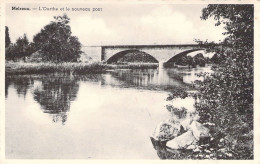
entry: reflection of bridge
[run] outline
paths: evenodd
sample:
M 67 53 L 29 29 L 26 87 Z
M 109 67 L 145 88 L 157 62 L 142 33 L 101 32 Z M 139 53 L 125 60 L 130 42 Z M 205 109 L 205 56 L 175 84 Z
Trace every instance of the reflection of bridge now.
M 101 61 L 104 61 L 110 63 L 111 61 L 115 61 L 118 58 L 122 57 L 128 53 L 135 52 L 142 52 L 150 55 L 155 58 L 158 62 L 166 62 L 177 55 L 185 55 L 192 52 L 196 51 L 203 50 L 199 45 L 195 44 L 188 44 L 186 45 L 123 45 L 105 46 L 101 46 L 99 47 L 95 46 L 95 48 L 100 48 L 101 50 L 100 51 Z

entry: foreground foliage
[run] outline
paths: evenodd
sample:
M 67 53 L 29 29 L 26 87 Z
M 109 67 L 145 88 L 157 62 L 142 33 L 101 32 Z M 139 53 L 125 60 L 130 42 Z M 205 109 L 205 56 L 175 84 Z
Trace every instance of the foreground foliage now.
M 253 54 L 253 37 L 254 31 L 253 27 L 254 23 L 253 5 L 208 5 L 208 7 L 203 10 L 202 19 L 206 20 L 210 17 L 214 17 L 217 21 L 216 25 L 224 24 L 227 32 L 223 34 L 227 35 L 227 36 L 220 46 L 208 48 L 211 51 L 215 51 L 222 55 L 224 59 L 215 69 L 215 73 L 208 75 L 202 75 L 206 79 L 202 82 L 196 82 L 199 87 L 200 92 L 199 96 L 201 101 L 196 106 L 202 117 L 200 121 L 207 122 L 211 122 L 216 125 L 212 128 L 212 134 L 216 137 L 222 136 L 221 138 L 223 150 L 230 154 L 233 159 L 253 159 Z M 217 156 L 217 158 L 227 158 L 222 156 Z M 222 145 L 219 143 L 218 148 Z
M 162 159 L 185 159 L 189 158 L 194 159 L 254 159 L 253 144 L 253 77 L 253 61 L 254 51 L 253 47 L 254 21 L 254 10 L 253 5 L 208 5 L 203 11 L 201 18 L 205 20 L 212 16 L 217 21 L 216 26 L 224 23 L 226 32 L 223 34 L 227 36 L 224 41 L 219 44 L 199 41 L 201 45 L 206 47 L 209 51 L 216 52 L 221 60 L 217 66 L 213 67 L 215 73 L 209 74 L 201 74 L 197 76 L 204 76 L 204 81 L 196 81 L 194 85 L 198 88 L 198 93 L 187 94 L 185 90 L 179 90 L 173 93 L 169 96 L 168 100 L 178 97 L 184 98 L 188 96 L 193 96 L 196 101 L 195 106 L 201 117 L 199 121 L 205 126 L 209 128 L 212 136 L 209 141 L 200 141 L 199 150 L 171 150 L 164 147 L 158 153 Z

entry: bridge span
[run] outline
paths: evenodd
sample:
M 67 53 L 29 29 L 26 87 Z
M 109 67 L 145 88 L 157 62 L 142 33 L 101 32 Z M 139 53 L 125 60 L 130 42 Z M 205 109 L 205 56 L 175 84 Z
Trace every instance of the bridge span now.
M 166 62 L 177 55 L 185 55 L 192 52 L 196 51 L 205 50 L 197 44 L 185 44 L 180 45 L 120 45 L 100 46 L 85 46 L 83 50 L 88 50 L 88 52 L 84 51 L 88 54 L 93 53 L 93 50 L 92 51 L 91 53 L 91 49 L 95 49 L 96 57 L 99 58 L 99 61 L 103 61 L 109 63 L 116 60 L 116 58 L 122 57 L 123 56 L 130 52 L 142 52 L 150 55 L 155 58 L 158 62 Z

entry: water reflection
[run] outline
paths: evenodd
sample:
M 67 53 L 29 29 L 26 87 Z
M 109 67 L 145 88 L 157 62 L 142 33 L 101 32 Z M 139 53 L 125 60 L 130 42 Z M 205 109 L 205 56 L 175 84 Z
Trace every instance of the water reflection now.
M 33 95 L 33 99 L 38 103 L 39 103 L 43 112 L 51 115 L 53 122 L 62 122 L 64 125 L 67 119 L 67 114 L 70 110 L 71 103 L 76 99 L 79 88 L 79 82 L 81 81 L 84 83 L 89 82 L 93 83 L 98 84 L 103 87 L 111 86 L 109 87 L 132 88 L 139 89 L 152 90 L 169 91 L 169 90 L 181 87 L 188 87 L 187 83 L 190 83 L 199 78 L 194 74 L 204 71 L 210 71 L 210 67 L 199 67 L 192 69 L 185 68 L 179 69 L 161 69 L 129 70 L 115 70 L 109 71 L 104 74 L 90 74 L 82 76 L 48 76 L 44 75 L 30 76 L 7 76 L 5 79 L 5 93 L 6 99 L 8 96 L 8 88 L 13 85 L 14 90 L 15 89 L 18 96 L 22 96 L 25 98 L 28 91 L 30 89 Z
M 8 89 L 10 85 L 14 85 L 13 86 L 16 90 L 18 96 L 23 96 L 25 99 L 28 90 L 34 83 L 34 79 L 29 76 L 22 77 L 16 76 L 17 77 L 13 76 L 7 76 L 5 79 L 5 97 L 9 96 L 8 95 Z
M 161 69 L 151 69 L 149 70 L 116 70 L 108 72 L 104 74 L 92 74 L 81 76 L 36 75 L 28 76 L 7 76 L 5 88 L 6 98 L 6 154 L 8 158 L 85 158 L 89 157 L 94 158 L 114 158 L 118 159 L 133 158 L 149 159 L 158 157 L 151 144 L 149 137 L 157 124 L 168 117 L 169 113 L 165 107 L 169 102 L 165 101 L 169 92 L 168 88 L 184 87 L 188 86 L 183 78 L 190 75 L 193 70 Z M 160 158 L 165 158 L 165 153 L 161 153 Z
M 105 75 L 103 80 L 101 84 L 104 85 L 117 86 L 129 88 L 135 88 L 153 90 L 165 90 L 177 88 L 182 87 L 188 87 L 186 86 L 188 85 L 183 82 L 183 77 L 178 74 L 180 73 L 178 73 L 172 69 L 161 69 L 163 70 L 155 69 L 149 69 L 145 70 L 114 70 Z
M 57 78 L 43 78 L 41 81 L 41 85 L 36 87 L 33 91 L 33 96 L 34 100 L 38 102 L 41 106 L 41 108 L 44 112 L 49 114 L 53 116 L 53 122 L 56 122 L 61 121 L 64 125 L 67 119 L 67 112 L 69 112 L 71 102 L 75 100 L 77 93 L 79 89 L 79 85 L 76 79 L 72 77 L 59 77 Z

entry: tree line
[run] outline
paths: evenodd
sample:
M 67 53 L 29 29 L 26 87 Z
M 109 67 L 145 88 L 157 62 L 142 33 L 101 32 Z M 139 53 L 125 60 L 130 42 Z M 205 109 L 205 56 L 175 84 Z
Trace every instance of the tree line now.
M 12 61 L 22 60 L 25 62 L 27 57 L 31 56 L 35 52 L 39 53 L 42 61 L 47 62 L 52 62 L 56 63 L 65 62 L 76 62 L 80 57 L 81 52 L 82 54 L 81 48 L 81 44 L 76 36 L 72 36 L 71 28 L 69 24 L 70 18 L 65 14 L 62 16 L 54 16 L 54 21 L 52 21 L 41 29 L 40 32 L 33 36 L 33 42 L 29 42 L 27 35 L 25 34 L 17 39 L 15 43 L 11 43 L 9 33 L 9 29 L 6 25 L 5 30 L 5 56 L 6 60 L 14 60 Z

